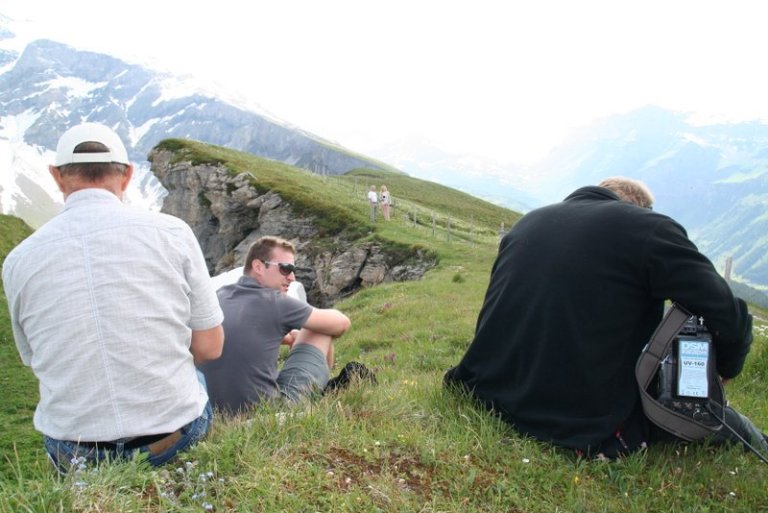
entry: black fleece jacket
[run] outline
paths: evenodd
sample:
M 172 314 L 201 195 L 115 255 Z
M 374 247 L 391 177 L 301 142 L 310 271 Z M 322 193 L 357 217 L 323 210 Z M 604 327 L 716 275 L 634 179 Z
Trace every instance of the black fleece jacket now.
M 664 301 L 669 298 L 702 317 L 714 337 L 719 375 L 730 379 L 740 373 L 751 343 L 751 318 L 743 301 L 734 297 L 709 260 L 699 252 L 680 225 L 665 215 L 624 202 L 608 189 L 591 186 L 578 189 L 561 202 L 529 212 L 503 237 L 477 324 L 475 337 L 460 363 L 446 374 L 446 382 L 462 385 L 521 432 L 565 447 L 588 450 L 613 433 L 630 414 L 639 399 L 634 373 L 637 358 L 662 318 Z

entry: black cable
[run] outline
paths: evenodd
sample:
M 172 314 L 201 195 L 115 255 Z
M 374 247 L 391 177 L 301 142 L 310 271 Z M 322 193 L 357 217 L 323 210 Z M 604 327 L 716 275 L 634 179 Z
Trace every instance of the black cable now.
M 723 426 L 729 430 L 745 447 L 751 451 L 764 463 L 768 464 L 768 459 L 764 456 L 754 447 L 748 442 L 738 433 L 730 426 L 726 423 L 724 413 L 722 418 L 718 417 L 718 416 L 712 408 L 709 402 L 706 404 L 706 408 L 714 417 Z M 723 406 L 722 410 L 725 411 Z

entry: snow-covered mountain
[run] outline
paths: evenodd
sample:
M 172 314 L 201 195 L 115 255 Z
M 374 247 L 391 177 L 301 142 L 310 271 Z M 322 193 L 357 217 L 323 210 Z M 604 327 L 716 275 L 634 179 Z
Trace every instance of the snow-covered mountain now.
M 137 164 L 135 186 L 129 192 L 129 200 L 157 208 L 165 191 L 150 172 L 146 157 L 150 149 L 165 138 L 188 138 L 252 153 L 324 174 L 340 174 L 359 167 L 379 169 L 388 167 L 370 158 L 353 153 L 333 143 L 276 119 L 263 111 L 197 88 L 193 79 L 158 72 L 106 55 L 83 51 L 49 40 L 19 41 L 10 29 L 10 20 L 0 16 L 0 211 L 17 215 L 37 227 L 60 209 L 60 195 L 47 171 L 59 135 L 68 128 L 82 121 L 98 121 L 115 129 L 126 144 L 131 159 Z

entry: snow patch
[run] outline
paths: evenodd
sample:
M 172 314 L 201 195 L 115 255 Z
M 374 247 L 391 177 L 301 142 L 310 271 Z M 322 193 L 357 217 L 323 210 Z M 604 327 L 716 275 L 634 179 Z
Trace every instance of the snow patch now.
M 0 138 L 0 167 L 3 171 L 0 175 L 0 203 L 4 214 L 13 213 L 17 206 L 17 198 L 26 197 L 26 193 L 19 186 L 17 182 L 20 176 L 24 176 L 33 181 L 54 199 L 55 203 L 61 204 L 61 193 L 48 171 L 47 162 L 54 162 L 54 152 L 31 146 L 19 141 L 19 136 L 14 136 L 13 140 Z
M 93 83 L 76 77 L 58 77 L 43 84 L 46 85 L 50 88 L 61 89 L 68 89 L 70 97 L 76 98 L 87 97 L 92 91 L 106 86 L 108 82 Z

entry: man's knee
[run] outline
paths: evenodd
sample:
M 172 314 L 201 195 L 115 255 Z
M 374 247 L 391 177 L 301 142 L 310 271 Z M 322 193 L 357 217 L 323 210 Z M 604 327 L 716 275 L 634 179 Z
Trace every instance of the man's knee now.
M 334 339 L 329 335 L 320 334 L 308 329 L 304 328 L 300 332 L 293 346 L 294 348 L 298 345 L 303 344 L 308 344 L 314 346 L 322 352 L 324 356 L 327 356 L 331 348 Z

